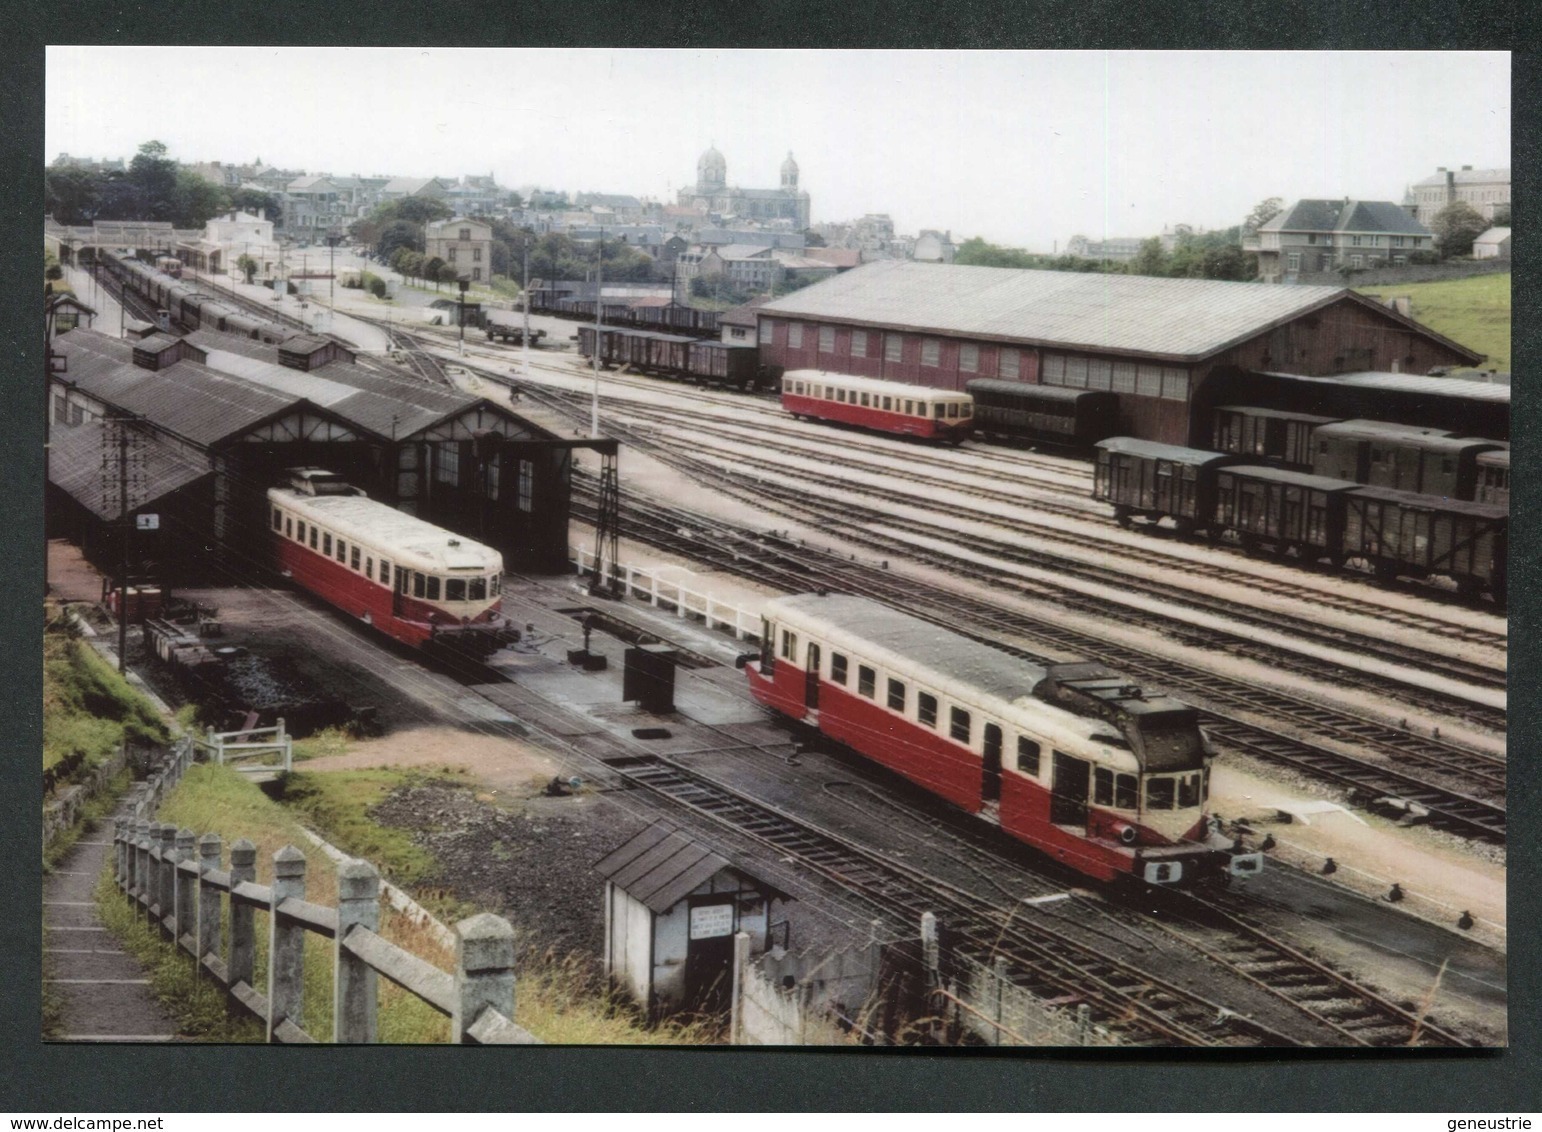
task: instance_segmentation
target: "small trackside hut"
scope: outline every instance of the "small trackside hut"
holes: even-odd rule
[[[594,868],[605,880],[605,967],[610,979],[646,1007],[651,1021],[679,1011],[721,1012],[726,1010],[732,986],[733,937],[742,931],[750,937],[750,955],[762,954],[770,947],[772,903],[792,899],[786,893],[754,877],[668,823],[655,823],[598,861]]]
[[[1168,696],[1147,695],[1129,679],[1094,661],[1041,667],[859,596],[809,594],[775,599],[765,607],[761,656],[745,666],[754,698],[993,825],[1086,876],[1105,882],[1129,878],[1160,885],[1187,885],[1259,871],[1261,857],[1232,853],[1205,812],[1212,754],[1193,708]]]

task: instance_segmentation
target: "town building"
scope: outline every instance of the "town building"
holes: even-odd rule
[[[1474,259],[1494,259],[1509,260],[1511,256],[1511,227],[1493,227],[1480,234],[1474,241],[1472,255]]]
[[[1120,430],[1128,435],[1180,445],[1208,446],[1209,419],[1202,409],[1211,377],[1222,372],[1276,371],[1321,376],[1364,371],[1425,373],[1437,366],[1475,365],[1482,356],[1371,300],[1339,287],[1269,287],[1251,283],[1008,269],[888,260],[871,263],[767,303],[756,311],[762,364],[776,370],[813,369],[956,390],[977,376],[1120,393]]]
[[[744,189],[728,186],[726,174],[726,159],[713,146],[699,158],[696,185],[679,190],[678,202],[681,206],[702,210],[706,214],[722,218],[732,217],[756,221],[785,220],[800,231],[809,225],[810,195],[799,187],[799,169],[790,151],[781,168],[781,185],[775,189]]]
[[[473,282],[480,282],[491,278],[492,227],[487,223],[458,216],[450,219],[425,225],[425,254],[429,259],[437,257]]]
[[[1243,249],[1257,254],[1259,279],[1272,283],[1293,283],[1302,273],[1320,273],[1346,268],[1365,268],[1405,264],[1412,253],[1433,250],[1433,234],[1406,211],[1390,201],[1359,201],[1348,199],[1301,199],[1260,226],[1255,236],[1244,238]]]
[[[922,230],[915,240],[910,252],[910,258],[921,262],[952,263],[957,249],[951,239],[951,233],[932,230]]]
[[[1403,207],[1421,224],[1428,226],[1436,214],[1449,204],[1458,200],[1468,203],[1486,219],[1492,221],[1498,209],[1508,212],[1511,204],[1511,168],[1474,169],[1468,164],[1459,169],[1438,168],[1436,173],[1413,184],[1406,192]]]
[[[290,237],[303,243],[323,239],[327,234],[340,232],[355,216],[341,189],[329,177],[307,175],[293,180],[286,185],[283,192],[284,227]]]
[[[1138,237],[1111,237],[1100,240],[1092,240],[1084,235],[1078,234],[1071,237],[1066,246],[1066,254],[1077,257],[1118,262],[1127,262],[1133,259],[1139,254],[1144,238]]]

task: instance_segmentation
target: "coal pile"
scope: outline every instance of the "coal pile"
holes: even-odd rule
[[[299,738],[327,727],[345,725],[351,721],[353,713],[350,706],[322,689],[285,657],[268,657],[237,650],[227,650],[238,655],[226,655],[221,682],[220,707],[231,714],[258,713],[260,726],[270,726],[282,716],[289,734]]]

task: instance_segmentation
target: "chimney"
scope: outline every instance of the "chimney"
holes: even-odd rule
[[[1448,172],[1447,167],[1437,167],[1437,173],[1444,173]]]
[[[1464,165],[1461,167],[1462,171],[1472,171],[1472,165]]]

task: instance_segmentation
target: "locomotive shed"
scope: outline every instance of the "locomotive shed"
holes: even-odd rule
[[[323,466],[388,504],[496,547],[513,568],[549,572],[565,569],[572,451],[592,444],[565,440],[494,401],[366,368],[336,341],[293,333],[277,346],[205,329],[180,338],[161,333],[128,341],[79,327],[55,339],[61,369],[50,376],[52,439],[49,500],[59,531],[70,534],[103,569],[115,572],[122,560],[153,565],[161,581],[188,583],[233,576],[254,581],[253,567],[267,562],[265,490],[283,481],[288,467]],[[126,555],[116,521],[124,515],[157,514],[159,529],[136,532]]]

